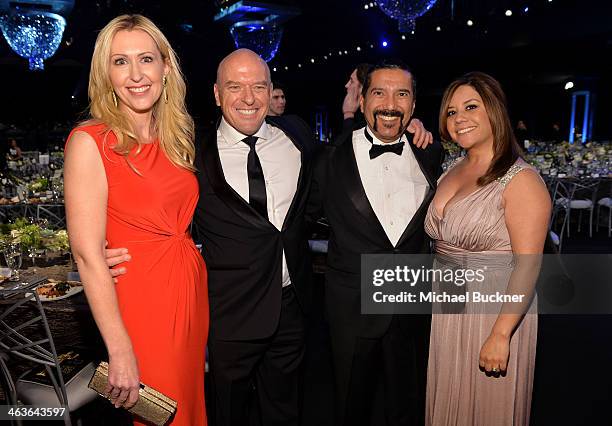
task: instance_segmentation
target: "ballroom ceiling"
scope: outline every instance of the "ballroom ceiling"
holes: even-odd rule
[[[360,62],[374,62],[387,57],[399,57],[412,66],[419,82],[420,110],[426,118],[434,120],[440,93],[450,80],[464,72],[477,69],[492,73],[504,83],[514,109],[523,109],[527,102],[534,104],[533,93],[553,105],[564,100],[563,85],[571,79],[578,86],[597,91],[603,98],[612,92],[607,78],[612,70],[612,2],[601,0],[441,0],[424,16],[417,20],[416,32],[402,40],[396,24],[376,7],[364,8],[365,0],[267,0],[297,5],[302,13],[286,23],[280,49],[269,65],[277,70],[272,77],[288,86],[289,110],[308,115],[316,108],[339,109],[343,93],[343,85],[353,66]],[[0,69],[4,77],[16,83],[5,86],[4,92],[21,104],[36,100],[41,105],[57,103],[56,115],[68,110],[72,114],[85,108],[89,61],[97,31],[119,13],[136,12],[149,16],[163,29],[180,56],[190,86],[190,104],[196,116],[214,116],[211,88],[217,62],[235,46],[226,25],[213,22],[213,17],[218,11],[217,2],[210,0],[77,0],[69,18],[63,42],[55,56],[46,61],[46,71],[34,73],[27,70],[27,62],[12,52],[4,40],[0,42]],[[535,107],[524,108],[526,116],[542,112],[542,106]],[[509,18],[504,12],[509,9],[514,13]],[[564,110],[552,113],[558,115],[568,113]],[[12,108],[7,114],[16,114]]]

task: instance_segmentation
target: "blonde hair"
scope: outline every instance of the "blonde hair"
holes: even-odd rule
[[[118,16],[109,22],[99,33],[95,45],[91,63],[88,93],[90,102],[89,109],[92,119],[88,122],[102,122],[107,126],[106,135],[112,131],[117,139],[117,144],[112,148],[115,152],[123,156],[129,164],[128,155],[136,143],[138,147],[137,154],[143,145],[138,141],[128,116],[115,106],[113,89],[109,74],[111,43],[116,33],[123,30],[141,30],[147,33],[155,42],[164,61],[169,64],[169,71],[164,91],[153,107],[153,125],[161,148],[172,163],[178,167],[194,171],[193,163],[195,154],[194,139],[194,123],[186,108],[185,102],[186,86],[176,54],[159,28],[148,18],[138,14]]]

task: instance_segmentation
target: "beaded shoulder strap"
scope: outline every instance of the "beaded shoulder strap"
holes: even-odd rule
[[[504,187],[512,180],[515,175],[525,168],[525,166],[517,163],[514,163],[503,176],[497,179],[498,182]]]

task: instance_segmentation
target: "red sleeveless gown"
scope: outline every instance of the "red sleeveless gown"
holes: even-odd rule
[[[206,425],[204,390],[205,348],[207,343],[209,313],[206,266],[189,233],[188,229],[198,200],[198,183],[193,173],[175,166],[169,161],[157,142],[143,145],[140,154],[130,156],[130,162],[140,175],[130,168],[125,159],[110,148],[117,142],[113,132],[104,139],[104,125],[80,126],[72,131],[85,131],[96,141],[104,166],[108,183],[107,225],[106,232],[109,248],[127,247],[133,259],[126,264],[127,274],[120,277],[116,287],[120,311],[133,345],[141,376],[141,381],[177,401],[177,411],[171,425]]]

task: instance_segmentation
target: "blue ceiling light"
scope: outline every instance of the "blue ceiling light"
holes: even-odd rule
[[[399,25],[399,32],[406,33],[413,31],[415,29],[416,19],[422,16],[434,6],[437,0],[379,0],[377,3],[380,9],[389,17],[398,21]]]
[[[279,48],[283,32],[282,27],[260,21],[245,21],[236,23],[229,29],[237,48],[246,48],[258,53],[267,63],[274,58]]]
[[[19,55],[29,60],[29,70],[44,70],[44,61],[55,54],[61,42],[66,24],[65,16],[69,14],[74,4],[74,0],[28,0],[28,2],[0,0],[0,28],[10,47]]]
[[[259,0],[242,0],[233,2],[229,0],[225,1],[218,1],[221,10],[214,16],[215,21],[230,23],[230,32],[237,48],[247,48],[256,52],[267,62],[273,59],[277,53],[281,42],[283,31],[282,24],[293,17],[300,14],[300,9],[292,6],[275,4]]]
[[[193,30],[193,25],[189,23],[181,23],[183,24],[179,24],[179,28],[186,33],[191,33]]]
[[[54,55],[61,42],[66,23],[65,19],[62,16],[51,13],[41,12],[28,12],[26,13],[13,13],[0,17],[0,27],[5,38],[12,49],[19,55],[29,60],[29,70],[44,70],[44,60]]]

